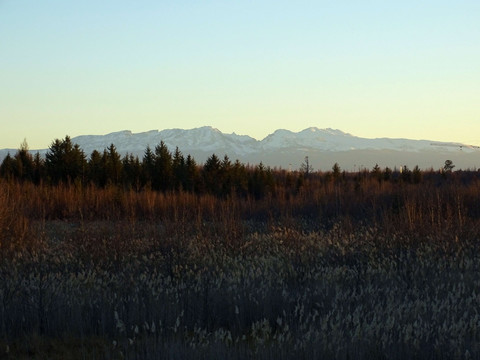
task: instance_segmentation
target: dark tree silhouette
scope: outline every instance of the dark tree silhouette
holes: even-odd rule
[[[47,175],[53,183],[66,182],[74,182],[83,179],[86,167],[86,159],[83,151],[78,144],[72,144],[70,137],[66,136],[64,140],[55,139],[46,155],[45,166]]]
[[[9,152],[6,157],[3,160],[1,165],[0,166],[0,175],[1,177],[9,180],[15,178],[15,161],[11,156]]]
[[[213,153],[206,161],[203,167],[202,174],[203,179],[206,191],[217,195],[221,193],[221,163],[218,157]]]
[[[173,186],[175,190],[179,190],[185,188],[186,178],[186,167],[185,160],[181,152],[178,147],[176,147],[172,160],[173,181]]]
[[[446,160],[444,164],[443,170],[446,172],[451,172],[455,166],[455,164],[454,166],[452,160]]]
[[[243,197],[247,196],[248,192],[248,176],[247,171],[245,166],[237,159],[233,165],[231,169],[231,180],[233,188],[236,194]]]
[[[155,148],[154,172],[153,174],[152,185],[154,189],[160,190],[164,192],[171,189],[173,184],[172,177],[173,177],[172,160],[172,156],[165,143],[162,141]]]
[[[37,152],[33,158],[33,168],[32,179],[33,183],[37,185],[40,184],[45,177],[45,162],[38,152]]]
[[[332,174],[334,181],[339,181],[340,179],[341,173],[341,169],[338,163],[335,163],[332,168]]]
[[[123,183],[124,187],[128,189],[134,189],[137,191],[139,191],[141,187],[141,180],[142,166],[137,156],[130,155],[126,154],[122,161],[122,169],[123,177],[122,175]]]
[[[183,185],[185,190],[191,192],[195,191],[197,186],[199,174],[197,165],[194,159],[189,155],[188,155],[185,162],[185,182]]]
[[[304,174],[305,177],[308,177],[311,172],[313,172],[313,168],[309,161],[309,157],[307,156],[306,155],[304,161],[301,165],[301,167],[300,169]]]
[[[122,163],[120,154],[118,153],[114,144],[111,144],[104,152],[104,163],[106,168],[105,171],[106,171],[107,183],[117,184],[117,185],[121,183],[122,178]]]
[[[249,189],[251,194],[257,199],[263,198],[266,194],[272,191],[274,186],[274,180],[270,168],[266,168],[261,162],[260,164],[256,166],[252,176],[251,177],[249,183]]]
[[[14,163],[13,161],[14,169],[14,176],[18,179],[24,181],[33,181],[33,172],[34,167],[33,158],[29,151],[27,143],[25,139],[20,146],[19,150],[17,152],[14,157]]]
[[[107,180],[106,176],[106,172],[103,155],[98,152],[97,150],[93,150],[87,165],[87,173],[89,180],[99,187],[105,187]]]
[[[151,186],[153,181],[153,175],[155,171],[155,155],[149,146],[147,146],[146,150],[145,150],[142,162],[142,182],[144,185]]]

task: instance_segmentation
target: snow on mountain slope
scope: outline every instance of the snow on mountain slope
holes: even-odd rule
[[[142,158],[147,146],[153,150],[162,140],[172,152],[178,147],[185,155],[190,154],[200,163],[205,161],[207,157],[214,153],[221,157],[226,154],[232,159],[239,159],[244,162],[257,163],[262,161],[267,165],[288,168],[292,162],[303,161],[304,155],[323,163],[337,158],[350,166],[371,163],[375,164],[375,159],[385,159],[385,166],[403,165],[416,159],[419,165],[423,158],[425,166],[438,166],[441,159],[451,158],[468,159],[464,166],[477,167],[476,160],[480,152],[480,148],[456,143],[443,143],[427,140],[417,140],[382,138],[370,139],[358,137],[336,129],[321,129],[313,127],[297,132],[280,129],[261,140],[257,140],[247,135],[227,134],[208,126],[188,130],[180,129],[154,130],[138,133],[126,130],[103,135],[85,135],[72,138],[72,142],[79,144],[88,157],[94,150],[102,151],[113,143],[121,155],[129,153]],[[5,149],[0,151],[0,162],[9,153],[13,156],[17,150]],[[39,154],[44,155],[48,149],[41,149]]]
[[[129,153],[139,155],[143,154],[147,146],[153,150],[162,140],[172,152],[177,146],[182,152],[186,153],[199,150],[206,152],[215,152],[221,150],[241,155],[247,154],[255,149],[256,140],[248,136],[241,136],[234,134],[224,134],[218,130],[211,127],[202,127],[189,130],[177,129],[169,129],[160,131],[156,130],[134,134],[130,131],[123,131],[112,133],[105,135],[97,135],[81,136],[72,138],[72,141],[79,144],[82,149],[88,154],[95,149],[102,150],[113,143],[121,154]]]
[[[261,141],[263,150],[269,150],[285,148],[292,148],[303,149],[308,148],[318,150],[335,152],[338,151],[361,150],[383,150],[412,151],[416,152],[426,150],[458,151],[462,145],[464,151],[474,151],[475,149],[471,146],[453,143],[446,143],[445,146],[434,146],[435,142],[427,140],[394,139],[386,138],[378,138],[374,139],[362,138],[334,129],[320,129],[312,127],[296,133],[286,130],[278,130],[271,134]],[[437,144],[443,145],[437,142]]]

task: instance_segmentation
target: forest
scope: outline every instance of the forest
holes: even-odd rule
[[[231,161],[226,154],[222,159],[213,153],[203,165],[198,165],[192,156],[184,156],[177,146],[173,154],[162,141],[153,150],[147,146],[142,159],[128,154],[121,156],[113,143],[101,153],[95,149],[88,158],[78,144],[72,144],[70,137],[66,136],[64,140],[56,139],[51,145],[44,159],[37,153],[33,156],[28,150],[28,145],[25,140],[14,156],[8,154],[0,166],[0,177],[19,181],[55,185],[59,184],[94,185],[100,188],[113,185],[137,191],[148,189],[165,192],[182,191],[198,194],[209,194],[224,197],[234,194],[241,197],[253,196],[258,199],[268,194],[273,195],[279,189],[296,192],[301,188],[307,178],[319,178],[319,172],[314,172],[307,156],[297,171],[289,171],[267,167],[261,163],[257,165],[243,164],[239,160]],[[358,175],[365,177],[372,177],[380,181],[400,181],[404,183],[419,183],[423,176],[417,165],[412,171],[405,166],[400,170],[387,168],[381,169],[376,164],[371,171],[367,169],[360,170]],[[323,174],[323,180],[338,182],[340,178],[346,180],[347,172],[342,172],[339,164],[335,163],[330,173]],[[454,166],[450,160],[446,160],[443,170],[450,173]],[[429,178],[439,176],[432,169],[429,173]]]
[[[26,143],[0,164],[0,359],[333,359],[480,359],[480,172],[473,170],[456,170],[447,158],[440,170],[392,169],[376,166],[354,172],[345,172],[335,163],[329,172],[313,171],[306,157],[298,170],[273,169],[262,164],[250,165],[212,154],[204,164],[197,164],[191,156],[184,156],[178,148],[171,152],[162,142],[153,149],[147,147],[142,160],[130,155],[120,156],[113,144],[102,152],[94,151],[89,157],[67,137],[53,142],[45,158],[30,154]]]

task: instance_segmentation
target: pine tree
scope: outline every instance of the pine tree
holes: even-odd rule
[[[142,175],[141,179],[143,186],[147,185],[149,188],[152,184],[153,180],[153,175],[155,171],[155,155],[149,146],[147,146],[146,150],[145,150],[142,162]]]
[[[418,165],[416,165],[413,170],[412,173],[412,180],[414,184],[418,184],[422,181],[422,177],[423,177],[422,173]]]
[[[371,174],[371,176],[375,179],[380,183],[383,181],[383,175],[381,170],[377,163],[372,169]]]
[[[188,155],[185,162],[185,183],[183,184],[183,188],[188,191],[192,192],[196,191],[197,187],[196,185],[198,182],[198,168],[194,158],[190,156],[192,155]]]
[[[252,176],[251,177],[249,183],[249,190],[251,194],[253,194],[256,199],[260,199],[273,190],[274,184],[274,180],[270,168],[266,168],[261,162],[260,164],[256,166]]]
[[[32,180],[36,185],[40,184],[45,177],[45,162],[43,158],[41,158],[39,153],[37,152],[34,157],[33,160],[33,176]]]
[[[125,188],[130,189],[134,189],[137,191],[139,191],[141,187],[140,182],[141,184],[141,169],[142,167],[138,158],[131,155],[126,154],[122,161],[122,167],[123,171],[122,172],[123,184]]]
[[[232,165],[230,160],[228,156],[224,154],[224,158],[221,163],[220,167],[219,178],[220,176],[219,181],[221,185],[221,189],[219,189],[222,196],[226,196],[230,194],[233,188],[232,175]]]
[[[444,164],[443,170],[446,172],[451,172],[455,166],[455,164],[454,166],[452,160],[446,160]]]
[[[332,168],[332,174],[333,178],[336,182],[339,181],[341,173],[341,169],[338,163],[335,163]]]
[[[237,159],[233,165],[231,171],[231,176],[232,186],[237,195],[244,197],[246,197],[248,193],[248,176],[246,168],[244,164],[243,164]]]
[[[153,176],[152,186],[157,190],[166,191],[171,189],[173,183],[172,179],[173,175],[172,162],[172,156],[167,147],[165,143],[162,140],[159,145],[156,146],[155,151],[154,171]]]
[[[183,155],[180,151],[178,147],[176,147],[173,157],[172,161],[172,165],[173,177],[174,177],[173,182],[174,189],[178,191],[179,190],[184,188],[186,181],[186,167],[185,160]]]
[[[30,154],[26,140],[24,140],[21,145],[14,157],[14,176],[18,179],[24,181],[33,181],[33,171],[34,167],[33,160],[33,156]]]
[[[221,187],[221,180],[220,176],[221,164],[219,158],[213,153],[206,161],[203,167],[202,172],[202,176],[204,183],[205,189],[208,193],[215,194],[219,194]]]
[[[14,165],[15,160],[10,156],[9,152],[6,157],[3,160],[1,165],[0,166],[0,177],[4,178],[9,180],[14,178],[15,176],[15,163]]]
[[[301,165],[301,169],[300,169],[304,174],[305,177],[307,177],[313,172],[313,168],[309,161],[309,157],[307,156],[306,155],[304,161]]]
[[[392,178],[393,173],[391,169],[388,167],[386,167],[383,172],[383,179],[386,181],[390,181]]]
[[[93,150],[90,156],[87,167],[88,168],[87,175],[88,179],[96,185],[96,186],[103,187],[106,185],[106,170],[105,168],[102,154],[96,150]]]
[[[83,151],[78,144],[72,144],[70,137],[66,136],[64,140],[56,139],[51,145],[46,155],[45,166],[47,175],[53,183],[66,182],[74,182],[78,180],[84,180],[84,176],[86,167],[86,159]]]
[[[401,180],[406,183],[411,183],[412,179],[412,172],[408,167],[407,165],[403,165],[405,166],[401,167],[402,171],[401,172]]]
[[[118,153],[114,144],[112,143],[106,150],[104,153],[105,158],[104,161],[106,168],[107,183],[110,183],[118,185],[121,181],[122,171],[122,163],[120,154]]]

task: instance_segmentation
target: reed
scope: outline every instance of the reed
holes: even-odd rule
[[[0,358],[94,358],[101,359],[248,358],[271,359],[314,358],[480,358],[480,318],[477,310],[479,281],[480,183],[475,174],[459,174],[443,180],[434,173],[423,173],[420,183],[386,182],[365,174],[345,174],[336,180],[324,174],[314,174],[296,189],[278,185],[269,196],[258,198],[251,196],[199,194],[184,191],[158,192],[147,188],[139,191],[112,185],[101,188],[92,185],[36,184],[0,180]]]

